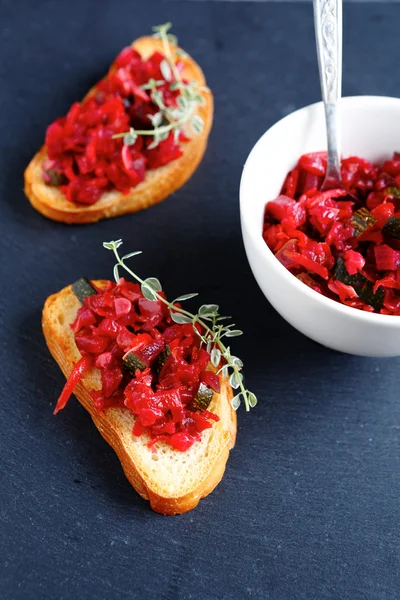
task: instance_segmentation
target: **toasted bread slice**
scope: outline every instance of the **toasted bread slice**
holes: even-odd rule
[[[47,156],[45,146],[35,155],[25,171],[25,193],[34,208],[47,217],[56,221],[67,223],[89,223],[145,209],[163,200],[182,186],[191,176],[196,169],[204,154],[213,118],[213,95],[208,89],[202,92],[206,104],[198,106],[198,113],[205,123],[202,133],[193,136],[189,141],[182,144],[183,155],[164,166],[146,171],[145,178],[138,186],[134,187],[125,195],[115,190],[103,194],[94,205],[82,205],[69,202],[58,187],[46,185],[42,177],[42,165]],[[161,40],[151,37],[142,37],[135,41],[132,45],[144,58],[148,58],[155,51],[163,51]],[[205,78],[199,65],[190,57],[186,56],[181,59],[184,63],[183,77],[189,81],[197,81],[200,86],[206,86]],[[94,93],[95,86],[88,94]],[[171,44],[172,51],[176,48]]]
[[[111,408],[101,411],[94,407],[90,392],[101,388],[100,372],[94,367],[91,372],[85,375],[76,388],[74,393],[80,402],[91,415],[94,422],[103,437],[116,451],[128,480],[143,498],[150,501],[152,509],[157,512],[170,515],[181,514],[194,508],[200,500],[211,492],[222,478],[230,449],[234,446],[236,434],[236,412],[231,408],[232,390],[226,379],[222,381],[221,394],[215,394],[209,409],[221,418],[202,434],[201,440],[184,452],[176,451],[163,442],[159,442],[157,451],[153,452],[147,445],[148,439],[146,435],[135,437],[132,432],[135,417],[128,408]],[[42,325],[48,348],[67,378],[81,355],[75,344],[74,335],[70,325],[74,320],[81,305],[69,286],[47,299],[44,306]],[[103,282],[96,280],[95,284],[102,288]]]

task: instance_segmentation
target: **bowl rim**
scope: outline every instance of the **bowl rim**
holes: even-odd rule
[[[278,261],[263,239],[261,231],[254,231],[249,215],[252,205],[244,200],[247,195],[247,174],[254,157],[261,146],[265,143],[265,139],[271,131],[279,126],[282,122],[295,119],[300,113],[323,106],[322,100],[302,107],[288,114],[276,122],[263,133],[253,146],[246,159],[241,175],[239,192],[240,202],[240,211],[242,230],[246,227],[259,254],[265,264],[272,263],[284,279],[297,290],[305,295],[312,301],[319,302],[327,308],[337,312],[346,317],[352,318],[363,322],[386,327],[400,327],[400,315],[386,315],[378,313],[370,313],[356,308],[350,307],[323,295],[309,287],[300,281]],[[381,96],[367,95],[363,96],[347,96],[341,98],[341,103],[346,105],[357,104],[369,106],[378,105],[398,105],[400,111],[400,98]]]

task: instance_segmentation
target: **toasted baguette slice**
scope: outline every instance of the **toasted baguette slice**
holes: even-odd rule
[[[134,418],[131,411],[125,408],[111,408],[101,411],[94,407],[90,392],[101,388],[100,373],[95,367],[90,373],[86,374],[75,390],[76,397],[91,415],[94,422],[103,437],[116,451],[128,480],[143,498],[150,501],[152,509],[157,512],[170,515],[181,514],[194,508],[200,500],[211,492],[222,478],[230,449],[234,446],[236,434],[236,412],[231,408],[232,390],[227,380],[222,380],[221,394],[215,394],[209,409],[220,417],[220,421],[202,433],[201,441],[196,443],[185,452],[180,452],[163,443],[158,443],[158,449],[155,453],[147,447],[148,437],[144,435],[135,438],[132,433]],[[44,306],[42,325],[48,348],[67,378],[73,367],[81,356],[74,339],[74,335],[70,325],[75,319],[80,303],[69,286],[47,299]],[[104,283],[96,280],[95,284],[101,287]]]
[[[199,106],[198,111],[204,122],[203,132],[193,136],[191,140],[182,144],[183,155],[164,166],[146,171],[145,178],[138,186],[134,187],[125,195],[115,190],[103,194],[95,204],[86,206],[69,202],[57,187],[46,185],[42,177],[42,165],[47,156],[45,146],[35,155],[25,171],[25,193],[34,208],[47,217],[59,222],[81,224],[95,222],[103,219],[139,211],[163,200],[182,186],[193,174],[202,158],[205,151],[213,117],[213,95],[208,89],[202,92],[206,104]],[[142,37],[135,41],[132,45],[144,58],[148,58],[155,51],[163,51],[161,40],[150,37]],[[184,63],[183,77],[189,81],[197,81],[200,86],[206,86],[203,71],[191,57],[187,56],[181,59]],[[94,93],[95,86],[88,94]],[[172,49],[176,48],[171,44]]]

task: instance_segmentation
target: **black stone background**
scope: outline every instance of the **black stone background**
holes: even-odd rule
[[[1,458],[0,503],[0,597],[6,599],[150,599],[177,600],[256,598],[286,600],[316,599],[383,600],[399,598],[399,499],[400,401],[398,360],[359,358],[332,352],[312,343],[285,323],[268,304],[253,279],[244,254],[239,224],[238,187],[242,167],[252,145],[269,126],[292,110],[319,99],[311,4],[134,1],[28,2],[1,2],[0,122],[1,276],[0,314]],[[85,274],[93,278],[111,277],[112,258],[101,246],[103,239],[124,238],[126,250],[143,249],[134,266],[143,276],[158,276],[171,296],[198,290],[202,302],[217,302],[246,332],[231,345],[244,362],[248,385],[259,396],[259,405],[250,416],[240,411],[237,443],[220,486],[194,511],[173,519],[154,514],[126,481],[116,457],[75,400],[56,419],[51,412],[64,379],[47,350],[41,333],[40,314],[45,297]],[[216,97],[215,123],[203,163],[187,185],[167,201],[144,212],[88,226],[66,226],[48,221],[31,208],[23,193],[23,170],[42,142],[46,126],[94,83],[123,46],[169,18],[182,44],[201,63]],[[344,94],[400,95],[398,29],[400,6],[396,4],[360,3],[345,6]]]

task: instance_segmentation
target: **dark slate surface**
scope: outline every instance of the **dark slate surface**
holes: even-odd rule
[[[256,598],[284,600],[396,600],[399,596],[399,499],[400,405],[398,360],[378,360],[335,354],[307,340],[279,318],[256,287],[245,258],[239,229],[238,188],[241,169],[250,148],[264,130],[290,110],[319,99],[310,5],[282,4],[101,1],[75,2],[3,2],[1,28],[1,126],[0,130],[1,266],[2,277],[0,383],[1,387],[0,598],[16,600],[145,598],[162,600]],[[75,400],[55,419],[51,412],[64,380],[44,345],[39,317],[44,298],[85,273],[94,278],[111,276],[112,257],[100,248],[102,240],[124,237],[127,249],[143,249],[135,267],[143,275],[160,277],[170,295],[199,290],[203,301],[218,302],[247,332],[233,347],[245,362],[248,382],[261,401],[251,416],[241,412],[237,443],[222,483],[194,512],[170,519],[152,513],[127,482],[114,455]],[[122,46],[166,19],[172,19],[182,43],[202,64],[216,98],[216,120],[206,157],[192,180],[169,200],[148,211],[91,226],[64,226],[45,220],[31,208],[22,191],[23,169],[42,141],[45,127],[93,84]],[[400,5],[354,4],[345,9],[344,93],[400,95],[397,30],[393,25],[400,17]]]

